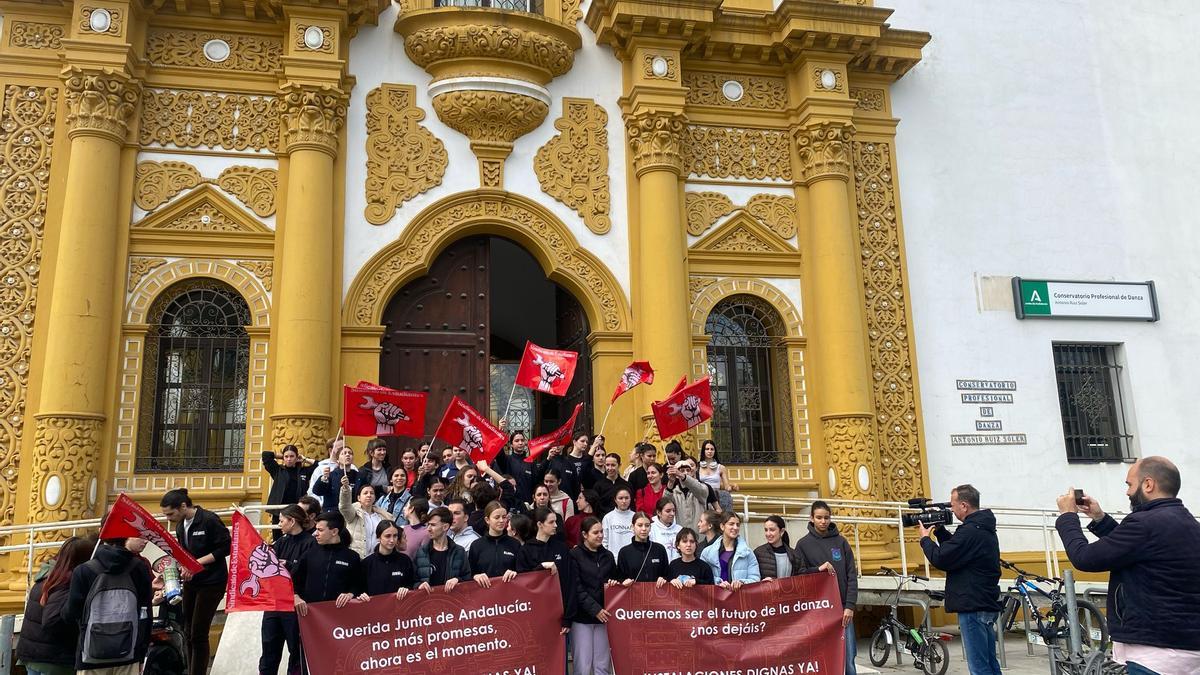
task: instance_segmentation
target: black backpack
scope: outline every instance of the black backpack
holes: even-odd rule
[[[82,642],[81,657],[83,662],[89,664],[120,664],[134,661],[140,632],[140,621],[142,610],[138,604],[137,590],[132,575],[134,564],[129,564],[125,570],[111,573],[104,570],[99,561],[93,559],[87,563],[98,574],[88,593],[84,607],[84,626],[80,638]]]

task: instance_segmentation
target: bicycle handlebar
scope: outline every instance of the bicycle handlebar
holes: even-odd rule
[[[1019,576],[1033,579],[1033,580],[1045,583],[1060,584],[1064,582],[1056,578],[1049,578],[1023,570],[1012,563],[1002,559],[1000,563],[1003,568],[1016,572]]]

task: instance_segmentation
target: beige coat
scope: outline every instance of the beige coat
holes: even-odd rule
[[[369,522],[373,534],[374,528],[380,520],[394,521],[394,516],[389,512],[377,506],[372,506],[372,514],[366,513],[358,502],[351,500],[351,486],[343,486],[339,493],[339,509],[346,523],[347,530],[352,538],[350,549],[358,553],[360,557],[365,557],[374,551],[367,549],[367,530]]]

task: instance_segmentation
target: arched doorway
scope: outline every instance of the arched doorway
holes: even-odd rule
[[[434,432],[444,409],[456,394],[495,420],[504,413],[518,362],[527,339],[543,346],[580,352],[579,365],[567,397],[552,397],[517,388],[509,416],[511,429],[524,429],[538,435],[563,423],[576,402],[585,402],[585,415],[579,427],[591,429],[591,371],[587,340],[590,330],[583,308],[569,292],[547,279],[539,263],[522,247],[501,237],[473,236],[453,242],[436,257],[426,274],[401,287],[388,302],[382,315],[384,330],[380,360],[380,383],[390,387],[429,392],[426,439]],[[392,450],[418,442],[401,439]]]

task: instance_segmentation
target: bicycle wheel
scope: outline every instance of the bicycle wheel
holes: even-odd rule
[[[869,659],[873,666],[881,666],[885,664],[888,659],[891,648],[891,645],[888,639],[887,626],[881,626],[873,635],[870,643],[869,654]]]
[[[944,641],[926,636],[926,643],[920,654],[920,668],[930,675],[944,675],[948,667],[948,649]]]
[[[1016,620],[1017,611],[1021,604],[1019,599],[1010,595],[1005,597],[1004,605],[1001,617],[1001,625],[1004,631],[1008,631],[1012,630]]]
[[[1078,622],[1081,639],[1082,650],[1085,654],[1095,651],[1103,651],[1108,643],[1109,638],[1106,619],[1092,602],[1080,599],[1077,603],[1077,612],[1076,621]]]

